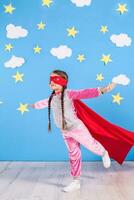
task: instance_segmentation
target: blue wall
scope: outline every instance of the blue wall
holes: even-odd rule
[[[123,1],[109,0],[93,0],[89,6],[79,7],[70,0],[53,0],[49,7],[43,6],[40,0],[31,1],[13,0],[11,2],[5,0],[0,2],[0,82],[0,160],[24,160],[63,161],[68,159],[67,150],[59,130],[55,126],[52,119],[52,133],[48,134],[47,127],[48,120],[47,115],[47,109],[39,110],[35,110],[31,109],[27,112],[22,113],[18,110],[20,103],[25,104],[30,104],[49,96],[51,92],[48,86],[49,75],[52,70],[57,69],[65,70],[69,76],[69,83],[68,88],[76,89],[80,89],[92,87],[104,86],[110,82],[115,75],[122,74],[126,74],[130,80],[130,84],[126,86],[118,86],[111,92],[97,98],[83,100],[86,104],[98,113],[110,121],[132,131],[134,128],[133,118],[134,119],[133,105],[134,97],[134,68],[133,51],[134,53],[133,41],[128,46],[124,45],[121,47],[116,46],[110,39],[111,35],[123,33],[133,40],[134,32],[133,26],[134,12],[134,2],[127,0]],[[72,54],[68,57],[60,59],[50,53],[51,49],[59,47],[61,45],[65,45],[72,50]],[[14,24],[14,26],[20,26],[25,30],[21,37],[12,39],[11,36],[7,36],[6,26],[10,24]],[[100,160],[100,158],[86,149],[82,147],[83,160]],[[112,61],[105,65],[100,59],[104,53],[106,55],[110,54]],[[126,4],[127,12],[121,14],[117,11],[118,3]],[[118,91],[123,99],[120,104],[114,103],[112,95],[116,95]],[[11,62],[12,55],[25,59],[24,64],[17,58],[18,67]],[[68,35],[67,29],[71,28],[74,26],[78,32],[74,37]],[[19,74],[24,74],[21,81],[15,82],[14,76],[18,70]],[[14,9],[11,14],[5,12],[6,6],[11,3]],[[127,157],[128,160],[134,160],[134,151],[132,148]],[[46,24],[44,30],[39,30],[37,25],[42,21]],[[33,48],[37,45],[42,48],[41,53],[34,53]],[[78,54],[84,54],[85,59],[82,63],[77,60]],[[104,79],[101,81],[95,80],[98,73],[103,73]],[[100,31],[102,25],[107,26],[108,30],[106,33]],[[6,44],[10,44],[14,47],[9,51],[4,48]]]

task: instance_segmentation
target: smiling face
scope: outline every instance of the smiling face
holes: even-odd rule
[[[55,83],[52,81],[49,83],[49,88],[50,86],[51,90],[55,90],[53,91],[58,92],[62,91],[63,87],[63,86],[60,85]],[[58,75],[54,73],[53,73],[49,76],[60,76]]]

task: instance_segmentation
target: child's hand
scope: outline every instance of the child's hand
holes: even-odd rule
[[[33,104],[28,104],[28,107],[35,108],[35,105]]]
[[[117,83],[113,83],[113,82],[109,84],[105,87],[101,88],[100,87],[100,92],[101,90],[102,94],[108,92],[109,92],[115,88],[116,84]]]
[[[116,84],[116,83],[113,82],[111,83],[107,86],[106,85],[107,91],[108,92],[109,92],[115,88]]]

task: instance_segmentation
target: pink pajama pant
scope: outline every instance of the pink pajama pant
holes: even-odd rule
[[[98,155],[102,156],[105,150],[105,149],[97,140],[93,138],[86,126],[85,126],[83,122],[81,122],[79,126],[77,128],[67,131],[69,130],[62,130],[62,135],[63,137],[68,150],[69,155],[69,159],[71,171],[71,175],[74,177],[77,177],[81,175],[81,169],[82,159],[80,145],[81,144],[88,149],[94,153]]]

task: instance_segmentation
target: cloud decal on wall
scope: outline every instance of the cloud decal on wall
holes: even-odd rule
[[[90,5],[92,1],[93,0],[71,0],[71,2],[75,4],[77,7],[90,6]]]
[[[20,26],[16,26],[13,24],[9,24],[6,26],[7,34],[7,38],[14,39],[22,38],[27,36],[28,35],[28,31]]]
[[[128,85],[130,83],[130,79],[124,74],[121,74],[117,76],[112,79],[112,82],[123,85]]]
[[[25,62],[24,58],[20,57],[17,57],[13,55],[10,59],[9,61],[8,59],[8,61],[4,63],[4,66],[7,68],[14,68],[22,66]]]
[[[63,59],[67,57],[71,57],[72,53],[72,49],[65,45],[60,45],[60,46],[56,48],[52,48],[50,51],[51,54],[59,59]]]
[[[122,47],[127,46],[127,47],[131,45],[132,39],[126,34],[122,33],[118,35],[114,35],[116,34],[111,35],[110,40],[118,47]]]

